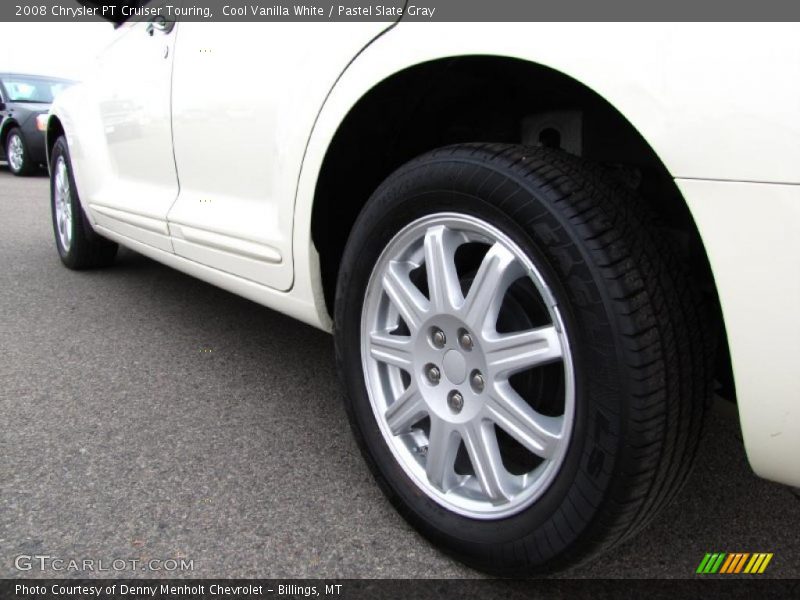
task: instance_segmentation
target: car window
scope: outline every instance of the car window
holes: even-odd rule
[[[24,102],[51,103],[56,95],[65,89],[69,86],[68,82],[26,77],[11,76],[3,81],[9,101]]]

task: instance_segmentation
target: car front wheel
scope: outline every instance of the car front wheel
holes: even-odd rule
[[[66,139],[62,136],[56,140],[51,155],[50,175],[51,179],[51,208],[56,247],[64,265],[75,270],[107,266],[113,263],[119,246],[97,234],[92,228],[81,206],[73,173]]]
[[[336,361],[346,390],[348,416],[363,453],[382,488],[404,517],[436,544],[472,566],[497,574],[518,575],[559,570],[605,550],[645,524],[680,488],[695,454],[709,388],[710,345],[700,315],[700,302],[641,203],[598,167],[559,151],[506,145],[462,145],[437,150],[405,165],[383,183],[368,202],[350,234],[339,274],[335,314]]]

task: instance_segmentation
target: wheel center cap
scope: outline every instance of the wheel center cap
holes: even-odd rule
[[[464,357],[459,351],[451,349],[445,353],[443,361],[443,367],[444,373],[448,380],[455,384],[460,384],[466,379],[466,361]]]

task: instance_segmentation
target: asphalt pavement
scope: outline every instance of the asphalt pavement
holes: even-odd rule
[[[76,273],[61,266],[53,241],[46,176],[16,178],[0,165],[0,577],[76,576],[67,572],[16,569],[17,556],[47,555],[68,560],[191,559],[194,570],[168,574],[186,577],[267,577],[470,578],[482,576],[440,553],[399,518],[376,487],[351,438],[336,377],[329,335],[123,249],[114,268]],[[800,500],[792,489],[754,477],[746,461],[734,405],[719,400],[712,410],[698,463],[684,491],[644,532],[603,557],[562,576],[582,578],[690,578],[706,552],[774,552],[774,557],[763,577],[800,577]],[[161,576],[163,572],[116,573],[120,575]]]

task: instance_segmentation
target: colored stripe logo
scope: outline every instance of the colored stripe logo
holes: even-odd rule
[[[696,574],[738,574],[742,573],[747,574],[762,574],[773,557],[773,553],[706,553],[696,570]]]

